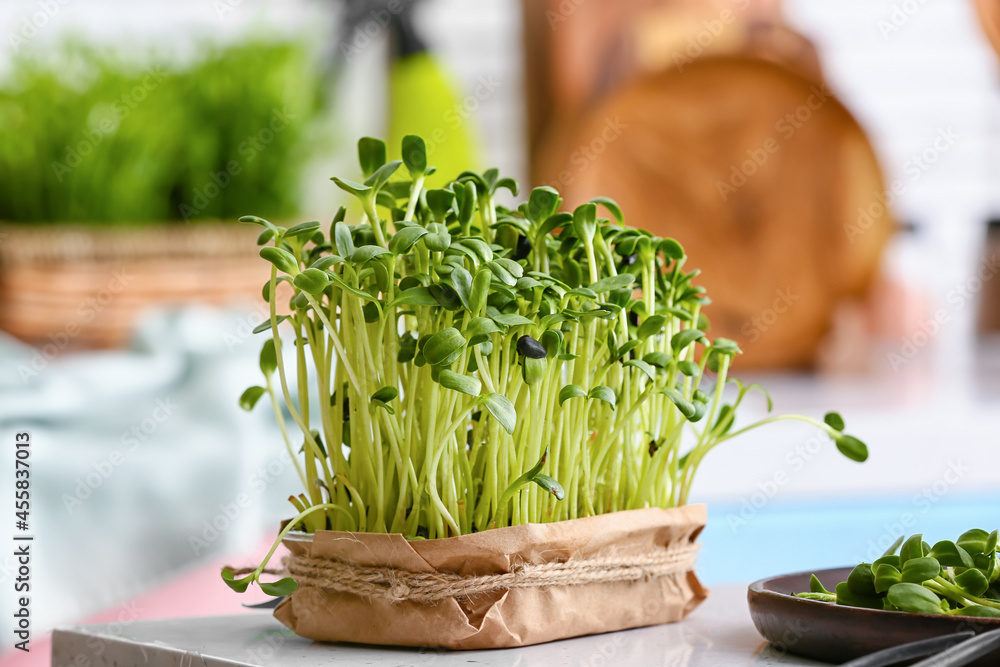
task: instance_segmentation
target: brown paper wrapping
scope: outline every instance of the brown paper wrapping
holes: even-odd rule
[[[679,621],[700,604],[707,594],[693,571],[631,582],[607,582],[540,588],[515,588],[469,598],[448,598],[437,603],[395,602],[303,585],[279,604],[273,615],[300,636],[319,641],[343,641],[387,645],[475,649],[523,646],[572,637]],[[702,504],[670,509],[652,508],[626,511],[554,523],[515,526],[444,539],[407,541],[402,535],[321,531],[312,536],[291,537],[284,542],[291,552],[316,558],[330,558],[363,566],[396,568],[413,572],[448,572],[471,576],[510,573],[512,563],[540,564],[590,558],[610,553],[639,555],[695,540],[707,521],[706,510]]]

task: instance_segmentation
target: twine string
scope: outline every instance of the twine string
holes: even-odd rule
[[[414,572],[392,568],[363,566],[333,559],[291,554],[283,560],[285,569],[300,585],[326,589],[394,602],[408,601],[430,603],[457,597],[470,597],[500,590],[580,585],[597,583],[646,581],[660,577],[684,573],[693,570],[698,544],[685,544],[642,554],[612,555],[537,564],[516,564],[511,571],[499,574],[467,576],[448,572]]]

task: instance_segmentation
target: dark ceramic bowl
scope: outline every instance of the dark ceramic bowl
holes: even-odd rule
[[[1000,628],[1000,619],[917,614],[856,608],[797,598],[793,594],[808,591],[811,571],[763,579],[749,585],[748,598],[751,617],[758,631],[776,650],[827,662],[840,663],[887,648],[922,639],[964,631],[983,632]],[[840,568],[814,572],[828,590],[833,590],[836,584],[847,579],[852,568]],[[1000,652],[995,652],[971,664],[980,667],[997,667],[1000,663]]]

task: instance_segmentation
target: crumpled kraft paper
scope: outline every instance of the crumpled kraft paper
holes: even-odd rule
[[[319,641],[342,641],[387,645],[473,649],[523,646],[561,639],[679,621],[700,604],[708,594],[692,571],[631,582],[604,582],[541,588],[514,588],[462,599],[448,598],[435,603],[395,602],[304,585],[278,604],[273,615],[300,636]],[[537,564],[614,554],[640,554],[694,541],[708,519],[704,504],[669,509],[655,508],[631,510],[560,522],[507,527],[451,538],[408,542],[402,535],[328,531],[284,540],[291,553],[318,558],[329,558],[371,567],[388,567],[416,572],[448,572],[471,576],[507,573],[517,563]]]

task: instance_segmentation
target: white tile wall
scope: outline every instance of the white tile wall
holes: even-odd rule
[[[948,210],[969,217],[961,224],[978,225],[982,212],[1000,205],[1000,192],[990,187],[1000,175],[995,154],[1000,138],[1000,80],[996,57],[982,36],[971,2],[956,0],[841,0],[835,3],[818,0],[788,0],[790,19],[819,45],[828,74],[838,92],[870,132],[890,177],[903,177],[903,163],[928,146],[938,128],[952,126],[962,138],[904,195],[899,212],[917,222],[937,226]],[[884,29],[899,15],[908,17],[892,33]],[[902,8],[917,9],[906,15]]]
[[[897,217],[922,226],[921,249],[930,279],[932,309],[945,304],[947,292],[970,277],[979,263],[985,218],[1000,211],[1000,71],[998,59],[983,36],[971,0],[785,0],[791,22],[818,44],[827,74],[834,88],[868,131],[883,164],[888,183],[901,178],[907,185],[896,206]],[[965,308],[939,336],[930,352],[940,370],[971,367],[976,364],[972,345],[975,308]],[[906,171],[912,159],[931,147],[940,129],[952,128],[958,139],[914,180]]]

